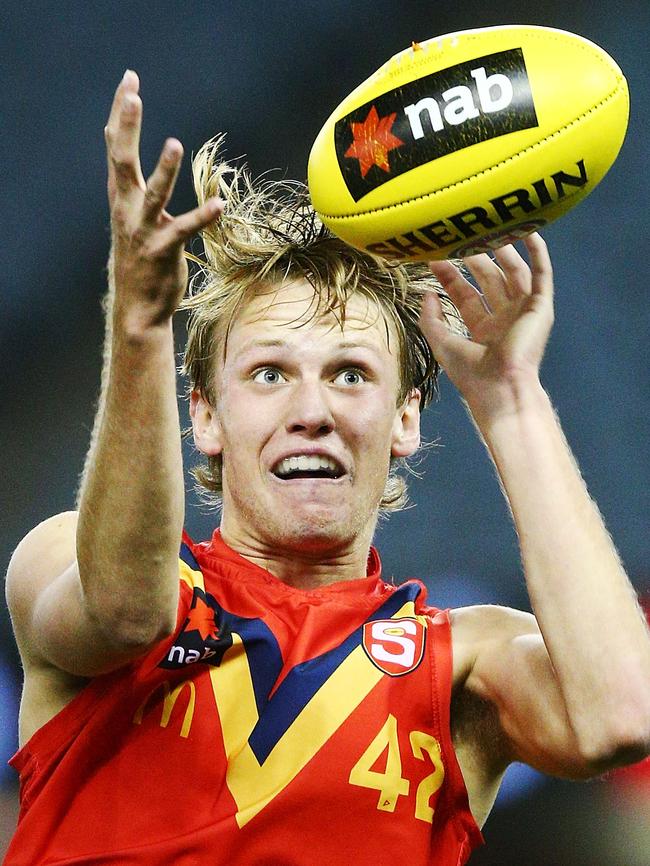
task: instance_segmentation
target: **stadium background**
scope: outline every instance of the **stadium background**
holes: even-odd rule
[[[2,211],[3,265],[0,321],[3,494],[0,557],[3,569],[20,537],[45,516],[72,507],[76,482],[87,446],[99,376],[102,327],[99,305],[109,242],[102,132],[114,88],[127,65],[140,73],[144,103],[143,164],[148,174],[166,135],[179,136],[188,154],[219,130],[228,132],[228,155],[246,154],[254,174],[278,167],[287,177],[304,179],[310,144],[327,115],[353,87],[409,42],[464,28],[505,23],[537,23],[574,31],[598,42],[618,60],[631,84],[632,114],[627,140],[610,174],[584,204],[545,232],[556,268],[557,322],[542,373],[591,490],[601,508],[637,589],[650,594],[648,516],[650,509],[649,433],[647,205],[650,195],[646,132],[650,105],[647,59],[650,7],[639,0],[621,0],[613,6],[583,2],[411,2],[319,0],[106,3],[35,2],[8,2],[0,14],[1,111],[4,153]],[[527,608],[514,534],[488,460],[450,386],[443,382],[441,398],[425,415],[425,435],[442,447],[432,448],[423,464],[424,477],[411,484],[416,507],[382,524],[377,537],[388,575],[423,577],[438,606],[491,601]],[[472,866],[647,866],[650,862],[650,772],[583,784],[548,780],[522,767],[513,767],[485,832],[488,847],[473,858]],[[6,609],[0,604],[0,854],[15,824],[17,794],[14,773],[3,765],[14,749],[20,669]],[[206,536],[214,520],[189,496],[187,526],[195,537]],[[193,204],[187,158],[171,209],[176,212]]]

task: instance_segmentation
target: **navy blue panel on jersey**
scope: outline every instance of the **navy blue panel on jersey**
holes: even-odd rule
[[[260,764],[264,762],[276,744],[310,700],[339,666],[362,641],[363,625],[353,632],[341,644],[318,657],[296,665],[283,681],[265,708],[249,739],[249,743]],[[381,606],[367,618],[366,622],[381,619],[390,619],[407,601],[415,601],[422,588],[416,583],[409,583],[402,586]],[[247,648],[250,666],[253,674],[253,662],[244,633],[240,632]]]

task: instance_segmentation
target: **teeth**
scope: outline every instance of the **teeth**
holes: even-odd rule
[[[336,462],[332,459],[328,457],[320,455],[299,455],[285,458],[277,465],[275,471],[277,475],[284,476],[296,471],[311,472],[321,470],[331,471],[338,474],[339,468]]]

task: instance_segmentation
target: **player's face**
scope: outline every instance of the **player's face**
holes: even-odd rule
[[[398,342],[393,330],[387,338],[385,319],[374,305],[359,295],[349,300],[343,330],[333,316],[312,319],[314,294],[307,281],[298,281],[252,300],[237,317],[228,335],[225,356],[216,373],[216,408],[193,397],[193,417],[197,446],[206,453],[223,455],[223,530],[225,538],[254,546],[317,552],[370,543],[391,457],[412,454],[419,444],[419,394],[415,394],[397,406],[399,389]]]

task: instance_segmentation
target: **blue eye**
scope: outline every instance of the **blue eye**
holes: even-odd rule
[[[254,376],[253,381],[257,383],[272,385],[278,384],[282,382],[286,382],[286,380],[278,369],[270,367],[259,369]]]
[[[355,369],[346,369],[337,376],[335,380],[336,383],[351,386],[357,385],[363,383],[365,379],[361,372]]]

